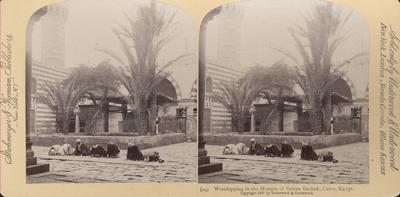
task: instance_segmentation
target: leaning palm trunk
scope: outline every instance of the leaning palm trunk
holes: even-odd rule
[[[95,131],[95,126],[96,120],[97,120],[100,113],[101,111],[102,113],[101,107],[98,107],[98,108],[95,113],[92,117],[90,121],[89,122],[88,126],[85,128],[87,128],[87,132],[90,133],[94,133]]]
[[[271,123],[273,119],[273,118],[276,114],[277,110],[277,108],[275,105],[274,107],[269,113],[264,115],[263,120],[260,127],[260,132],[262,135],[266,135],[270,133],[271,127]]]

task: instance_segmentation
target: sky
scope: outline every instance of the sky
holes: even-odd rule
[[[312,13],[314,6],[322,2],[318,0],[250,0],[231,4],[241,11],[241,20],[235,20],[236,28],[240,35],[240,39],[231,40],[231,42],[239,42],[241,61],[240,68],[244,70],[249,67],[258,64],[268,66],[279,60],[283,59],[289,65],[295,64],[275,48],[282,49],[296,55],[297,51],[294,46],[294,41],[288,31],[292,26],[304,24],[303,16],[308,16]],[[333,58],[334,62],[339,62],[352,56],[359,53],[369,52],[369,28],[365,19],[355,10],[346,6],[335,4],[336,8],[341,10],[344,16],[351,12],[353,13],[342,31],[349,31],[348,37],[336,51]],[[352,64],[342,69],[353,82],[357,89],[357,97],[365,95],[365,91],[368,81],[368,73],[369,59],[367,55],[352,62]],[[209,58],[217,58],[218,40],[217,30],[220,22],[218,17],[214,17],[207,29],[207,49]]]
[[[65,63],[66,67],[75,67],[81,64],[92,66],[110,58],[95,48],[106,48],[121,54],[120,46],[112,30],[117,24],[126,25],[127,21],[124,14],[135,16],[138,7],[145,4],[149,6],[150,0],[67,0],[60,3],[67,9],[68,13],[67,19],[65,25]],[[192,18],[182,10],[178,10],[176,7],[163,3],[158,3],[159,8],[165,10],[166,14],[169,15],[176,12],[173,30],[175,35],[173,40],[161,51],[159,61],[164,63],[183,54],[192,54],[192,56],[181,61],[170,67],[167,71],[171,73],[176,81],[183,81],[181,89],[182,93],[188,97],[190,90],[197,75],[197,65],[195,65],[195,60],[197,48],[195,25]],[[33,58],[38,61],[41,61],[41,44],[43,37],[41,31],[41,22],[39,21],[35,26],[33,30]]]
[[[295,24],[301,25],[304,21],[302,16],[310,14],[314,6],[321,2],[317,0],[248,0],[232,4],[241,10],[241,19],[233,22],[237,23],[235,31],[239,31],[240,38],[230,41],[238,43],[241,57],[241,68],[245,69],[256,64],[271,65],[282,58],[286,59],[288,64],[293,64],[282,54],[272,48],[280,48],[295,53],[294,42],[287,30]],[[126,24],[125,13],[134,15],[138,6],[149,3],[149,0],[66,0],[62,2],[68,11],[68,17],[65,26],[65,55],[67,67],[74,67],[81,64],[94,65],[108,58],[105,54],[95,49],[97,47],[103,47],[119,52],[119,44],[111,30],[118,24]],[[168,13],[177,12],[175,23],[176,36],[174,40],[168,44],[160,57],[160,61],[164,62],[183,53],[191,53],[196,54],[198,46],[196,38],[197,31],[192,17],[184,11],[165,3],[157,4]],[[350,33],[347,39],[338,49],[334,56],[334,61],[340,61],[358,53],[369,51],[369,33],[368,24],[360,14],[348,7],[341,5],[336,6],[345,13],[354,12],[344,29]],[[174,77],[177,81],[182,81],[185,87],[181,87],[183,94],[189,94],[193,79],[197,77],[197,63],[195,55],[170,68],[175,72]],[[346,67],[342,71],[347,73],[357,88],[358,94],[364,94],[368,79],[368,56],[353,62],[351,66]],[[208,27],[207,46],[207,53],[209,57],[217,56],[218,40],[216,33],[217,26],[212,23],[218,24],[218,17],[215,17]],[[33,58],[40,61],[41,53],[41,25],[39,20],[33,31]]]

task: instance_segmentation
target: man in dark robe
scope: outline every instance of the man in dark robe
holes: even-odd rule
[[[91,155],[89,148],[83,143],[81,143],[80,139],[77,139],[76,142],[74,155],[81,156],[87,156]]]
[[[135,160],[135,161],[139,160],[143,160],[144,158],[144,157],[138,146],[133,144],[134,143],[128,143],[127,154],[127,159],[130,160]]]
[[[279,157],[281,156],[281,152],[278,147],[272,144],[268,144],[265,149],[266,156],[269,157]]]
[[[95,157],[107,157],[107,151],[100,145],[96,144],[96,145],[92,147],[90,151],[92,156]]]
[[[256,142],[254,138],[252,138],[251,141],[249,150],[248,154],[253,155],[265,155],[264,150],[262,146]]]
[[[286,141],[283,141],[281,145],[281,149],[282,157],[291,157],[294,151],[293,146]]]
[[[112,142],[111,142],[107,144],[107,156],[110,157],[114,157],[112,158],[118,157],[119,152],[120,154],[120,150],[118,146],[119,145],[117,145]]]
[[[317,154],[314,150],[312,146],[307,143],[309,142],[302,142],[301,157],[301,159],[306,160],[316,160],[318,159],[318,155]]]

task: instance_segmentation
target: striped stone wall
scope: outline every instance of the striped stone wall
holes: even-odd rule
[[[62,80],[66,78],[70,73],[68,69],[61,67],[48,66],[34,61],[32,69],[33,83],[36,83],[36,95],[44,94],[43,88],[46,82],[49,83],[54,83]],[[55,124],[56,126],[55,112],[51,110],[48,106],[38,101],[33,105],[34,113],[34,128],[32,134],[54,133],[56,129]]]
[[[212,87],[212,91],[208,91],[206,86],[206,119],[210,119],[209,123],[206,121],[206,124],[209,124],[204,127],[210,130],[205,132],[219,132],[217,133],[226,132],[231,132],[231,115],[225,107],[220,103],[216,102],[212,100],[212,94],[218,94],[222,93],[221,88],[221,83],[228,83],[234,80],[236,80],[243,75],[243,71],[241,71],[235,67],[224,66],[218,63],[212,62],[207,62],[206,75],[208,81],[207,85]],[[212,116],[208,118],[207,116]]]

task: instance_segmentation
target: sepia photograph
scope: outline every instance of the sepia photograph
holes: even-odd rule
[[[369,107],[369,29],[367,21],[358,13],[351,8],[340,4],[317,0],[250,0],[234,3],[225,4],[210,11],[203,19],[200,30],[199,73],[199,169],[199,183],[237,183],[250,184],[254,183],[267,184],[273,183],[288,184],[369,184],[369,133],[368,129]]]
[[[197,54],[196,29],[192,17],[175,6],[153,0],[134,1],[126,0],[68,0],[50,4],[36,11],[29,20],[26,33],[26,167],[26,183],[72,183],[161,182],[197,182],[197,176],[197,79]]]

